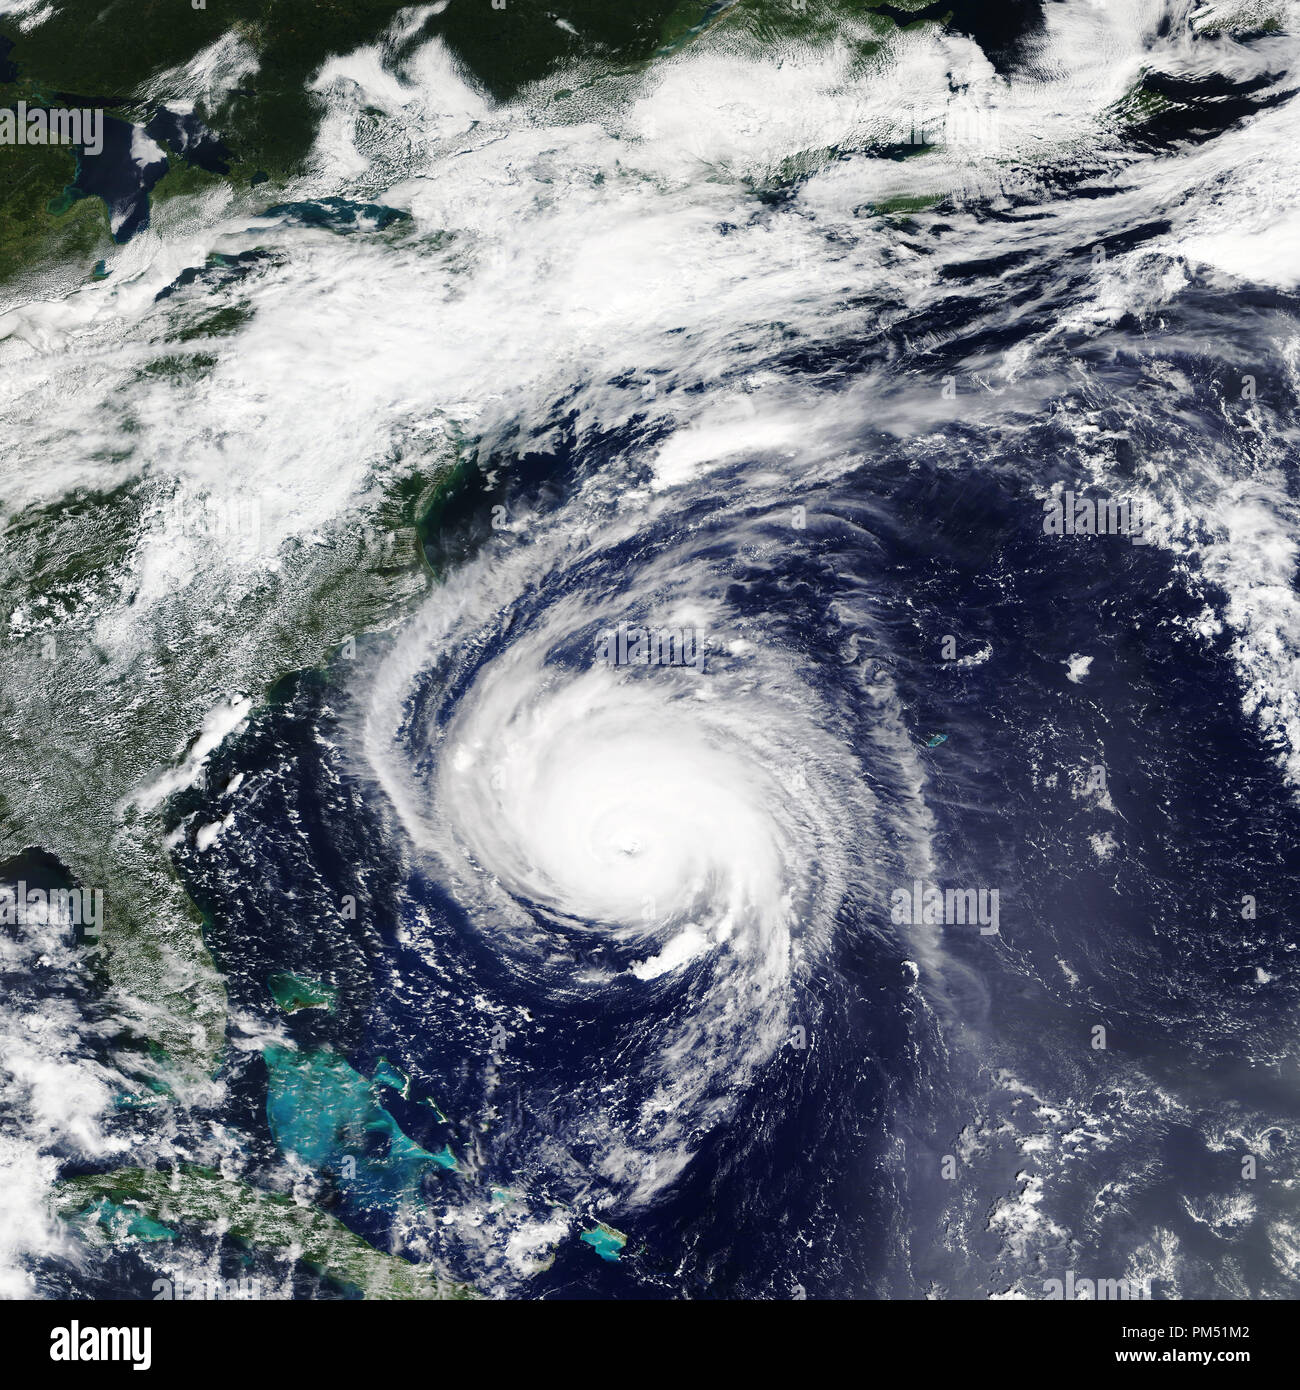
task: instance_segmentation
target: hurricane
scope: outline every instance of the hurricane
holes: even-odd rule
[[[629,4],[360,6],[299,49],[275,27],[203,14],[193,34],[126,56],[110,15],[93,20],[114,71],[62,53],[78,5],[0,4],[0,80],[108,109],[102,151],[79,150],[0,253],[0,355],[6,650],[0,669],[5,999],[0,1005],[0,1292],[15,1297],[456,1298],[1030,1300],[1112,1283],[1142,1298],[1294,1298],[1300,1290],[1295,833],[1300,829],[1300,594],[1296,593],[1300,274],[1297,7],[1279,0],[1058,0],[990,7],[785,0]]]

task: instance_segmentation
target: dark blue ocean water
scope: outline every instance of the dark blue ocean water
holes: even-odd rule
[[[1109,491],[1146,488],[1148,464],[1186,461],[1185,498],[1194,506],[1206,469],[1248,481],[1264,452],[1294,437],[1295,392],[1270,343],[1296,317],[1296,297],[1194,278],[1156,320],[1137,309],[1100,330],[1068,325],[1089,296],[1094,259],[1156,243],[1169,223],[1121,197],[1124,173],[1099,165],[1053,175],[1050,187],[891,221],[899,240],[935,253],[970,240],[925,304],[879,290],[856,337],[774,350],[765,367],[854,418],[851,468],[768,484],[758,455],[704,472],[617,544],[574,547],[502,602],[451,656],[433,654],[409,686],[389,750],[425,787],[436,782],[445,734],[488,674],[559,611],[610,612],[650,575],[683,576],[798,674],[821,732],[842,751],[843,803],[865,786],[876,812],[852,827],[849,864],[807,968],[792,975],[791,1037],[751,1074],[720,1055],[685,1167],[641,1201],[607,1171],[613,1140],[654,1096],[659,1039],[704,1011],[727,981],[716,953],[647,981],[632,973],[639,948],[526,900],[527,929],[498,935],[413,839],[356,749],[372,675],[401,636],[368,635],[324,669],[290,676],[208,763],[203,785],[174,799],[175,866],[206,919],[206,939],[229,987],[232,1027],[224,1107],[186,1121],[238,1132],[252,1180],[274,1185],[309,1144],[322,1205],[379,1247],[430,1260],[500,1296],[625,1298],[1039,1296],[1051,1277],[1144,1277],[1158,1298],[1295,1293],[1269,1253],[1269,1222],[1284,1222],[1300,1124],[1294,1051],[1298,807],[1281,762],[1286,739],[1244,707],[1237,631],[1204,619],[1230,600],[1198,545],[1140,545],[1123,536],[1049,536],[1042,527],[1044,489],[1096,492],[1093,464],[1105,438]],[[472,448],[422,526],[434,610],[455,577],[533,540],[495,531],[494,508],[558,529],[592,479],[626,492],[647,484],[662,425],[583,433],[574,389],[534,426],[534,447],[508,457]],[[1194,149],[1258,108],[1254,85],[1204,81],[1168,89],[1182,103],[1134,135],[1134,151]],[[274,1054],[243,1043],[260,1029],[282,1029],[304,1056],[342,1058],[370,1097],[365,1123],[335,1129],[339,1091],[298,1093],[288,1131]],[[914,880],[999,890],[999,934],[949,923],[934,940],[891,918],[890,890]],[[539,1270],[523,1278],[504,1254],[511,1231],[539,1228],[556,1212],[568,1226]],[[1026,382],[991,386],[969,364],[1007,357],[1064,324]],[[333,1007],[282,1012],[268,982],[286,973],[332,990]],[[562,683],[589,660],[591,632],[577,624],[548,651],[547,674]],[[1115,199],[1104,234],[1071,243],[1069,214]],[[600,1221],[627,1237],[613,1260],[579,1237]],[[200,852],[193,832],[234,812],[233,829]],[[1013,32],[986,36],[999,65],[1015,61]],[[407,1168],[398,1132],[429,1157]],[[592,1118],[594,1094],[607,1096],[608,1129]],[[579,982],[602,971],[615,982],[597,991]]]
[[[814,1021],[815,1046],[781,1050],[663,1200],[607,1219],[630,1239],[616,1262],[572,1240],[528,1287],[530,1296],[920,1296],[932,1281],[958,1296],[1051,1274],[1050,1266],[1011,1268],[986,1219],[1023,1170],[1024,1110],[990,1081],[1001,1067],[1042,1097],[1067,1099],[1107,1141],[1061,1163],[1048,1200],[1063,1269],[1124,1271],[1142,1226],[1169,1224],[1194,1252],[1218,1239],[1186,1218],[1186,1206],[1234,1191],[1241,1153],[1207,1146],[1208,1124],[1229,1115],[1295,1116],[1287,1041],[1295,1002],[1291,976],[1296,810],[1260,728],[1244,715],[1227,636],[1202,641],[1191,625],[1205,598],[1198,576],[1164,550],[1117,538],[1044,536],[1031,483],[1069,466],[1073,443],[1047,422],[1016,423],[1007,440],[954,428],[926,460],[864,429],[869,465],[830,488],[798,493],[810,523],[779,566],[757,558],[756,539],[785,525],[785,512],[709,520],[744,487],[744,469],[713,478],[670,523],[589,566],[547,575],[529,603],[600,590],[690,529],[689,560],[718,576],[737,622],[756,621],[798,659],[839,721],[847,752],[872,760],[874,711],[858,700],[861,662],[889,672],[919,747],[940,732],[945,742],[922,751],[940,882],[1001,887],[1001,934],[991,941],[966,926],[944,928],[945,978],[931,1013],[910,992],[908,931],[890,926],[888,903],[849,886],[816,978],[801,983],[796,1015]],[[707,964],[651,991],[640,984],[586,998],[550,989],[495,953],[436,878],[410,864],[389,813],[335,751],[347,738],[348,671],[295,680],[211,766],[211,787],[246,774],[237,799],[204,799],[196,824],[238,808],[240,832],[177,862],[212,920],[208,935],[239,1011],[275,1017],[266,981],[277,970],[329,982],[341,992],[337,1012],[305,1011],[287,1025],[302,1047],[333,1046],[367,1077],[386,1059],[411,1079],[407,1098],[385,1089],[382,1102],[406,1134],[431,1153],[448,1145],[470,1171],[428,1177],[432,1210],[478,1186],[511,1187],[545,1135],[567,1132],[566,1093],[617,1054],[624,1076],[639,1074],[638,1037],[713,987]],[[1003,1153],[957,1204],[939,1166],[969,1119],[972,1090]],[[442,513],[434,558],[471,555],[497,493],[465,490],[472,503]],[[536,498],[560,497],[602,459],[578,453],[529,460],[513,475]],[[548,1183],[547,1198],[594,1211],[593,1154],[579,1145]],[[417,715],[444,718],[508,633],[435,690],[411,692]],[[271,1155],[274,1147],[257,1113],[267,1076],[254,1062],[236,1076],[241,1120]],[[384,1244],[395,1213],[381,1205],[352,1210],[356,1229]],[[1102,817],[1078,787],[1099,766],[1114,813]],[[438,1253],[471,1279],[476,1255],[448,1236]],[[995,657],[967,667],[934,659],[947,635],[963,657],[991,648]],[[494,1044],[494,1024],[522,1006],[534,1025]],[[1119,1180],[1122,1220],[1098,1220],[1098,1195]],[[1089,837],[1118,825],[1118,847],[1101,858]],[[1193,297],[1195,312],[1244,312],[1207,294]],[[486,1073],[495,1065],[494,1119],[482,1127]],[[1214,428],[1208,417],[1146,425],[1148,429]],[[1092,655],[1086,680],[1068,679],[1073,654]],[[1256,898],[1257,917],[1241,919],[1242,894]],[[352,895],[357,920],[340,919],[338,904]],[[861,657],[845,662],[845,641],[857,634]],[[890,853],[887,805],[879,853]]]

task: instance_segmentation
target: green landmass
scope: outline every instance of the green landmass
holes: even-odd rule
[[[321,1009],[331,1013],[338,1002],[338,990],[331,986],[286,972],[276,972],[268,978],[268,987],[278,1006],[286,1012],[291,1013],[311,1009]]]
[[[70,1179],[57,1188],[56,1214],[78,1226],[87,1240],[111,1240],[114,1236],[104,1225],[104,1212],[129,1211],[141,1230],[198,1228],[224,1231],[253,1248],[284,1258],[294,1258],[339,1284],[370,1299],[471,1299],[479,1296],[473,1287],[447,1279],[430,1265],[416,1265],[374,1249],[335,1218],[314,1207],[301,1206],[283,1194],[267,1192],[200,1166],[184,1166],[169,1172],[128,1169]]]

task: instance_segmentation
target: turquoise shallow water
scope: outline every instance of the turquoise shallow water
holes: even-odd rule
[[[288,1297],[427,1292],[433,1270],[499,1298],[1041,1298],[1065,1280],[1133,1279],[1167,1297],[1294,1294],[1294,949],[1299,606],[1295,580],[1296,340],[1294,34],[1177,5],[1007,7],[997,22],[811,5],[806,19],[741,2],[666,18],[646,5],[584,30],[588,7],[526,15],[549,42],[480,59],[439,17],[398,16],[382,50],[338,52],[313,80],[311,170],[169,209],[163,196],[104,277],[6,315],[0,349],[15,600],[0,691],[23,736],[4,745],[6,835],[57,849],[69,883],[108,881],[110,951],[92,957],[60,925],[5,939],[5,1117],[24,1203],[74,1176],[85,1259],[31,1237],[7,1276],[47,1292],[146,1293],[163,1261],[260,1277]],[[1054,496],[1142,507],[1143,537],[1044,528]]]

